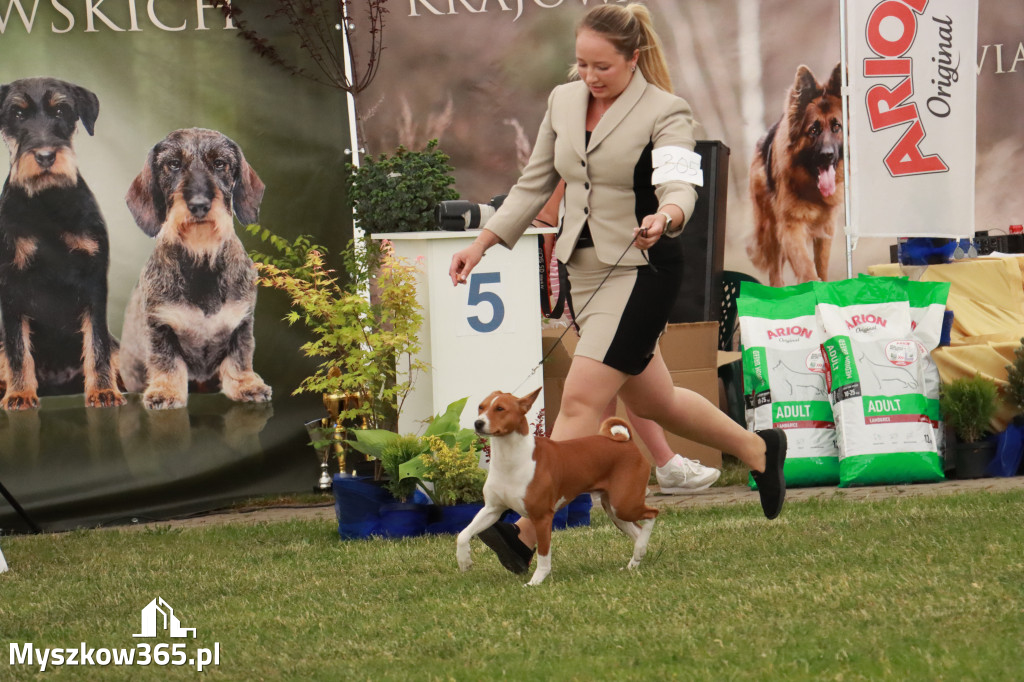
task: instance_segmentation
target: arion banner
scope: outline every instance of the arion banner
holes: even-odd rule
[[[975,176],[977,75],[973,57],[977,52],[978,0],[847,0],[848,45],[851,235],[875,237],[971,237],[975,230]]]

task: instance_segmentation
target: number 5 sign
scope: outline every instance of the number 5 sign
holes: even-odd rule
[[[500,272],[472,272],[467,283],[466,292],[466,300],[460,326],[460,336],[472,334],[509,333],[514,332],[514,326],[506,316],[505,302],[506,298]]]
[[[473,232],[434,232],[398,233],[373,236],[391,240],[397,256],[418,264],[416,296],[422,307],[424,323],[420,333],[422,348],[416,358],[428,364],[428,369],[416,375],[412,390],[404,402],[399,421],[399,432],[421,432],[425,421],[444,411],[451,402],[468,397],[471,407],[494,390],[518,390],[523,395],[542,385],[542,372],[535,372],[542,355],[540,305],[538,287],[538,236],[544,232],[531,229],[510,249],[495,246],[469,275],[465,283],[454,286],[448,271],[453,256],[476,238]],[[467,407],[459,419],[462,427],[473,428],[477,410]],[[538,412],[543,404],[540,400],[533,408]]]

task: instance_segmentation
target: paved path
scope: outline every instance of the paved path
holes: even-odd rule
[[[792,488],[787,491],[787,502],[816,498],[825,499],[835,497],[852,500],[875,500],[896,497],[911,497],[923,495],[944,495],[977,490],[997,492],[1024,489],[1024,475],[1007,478],[988,478],[968,480],[952,480],[927,484],[876,486],[840,489],[835,487]],[[226,510],[189,518],[143,524],[131,527],[167,526],[172,527],[199,527],[238,523],[254,524],[295,520],[321,520],[333,523],[335,519],[333,503],[312,505],[290,505]],[[744,486],[722,486],[683,495],[660,495],[654,486],[647,502],[653,506],[685,508],[759,502],[757,493]]]
[[[983,490],[996,492],[1014,490],[1024,490],[1024,475],[1007,478],[989,478],[965,480],[949,480],[936,483],[858,487],[841,489],[833,486],[827,487],[791,488],[787,490],[786,502],[805,500],[814,498],[825,499],[835,497],[852,500],[875,500],[896,497],[909,497],[925,495],[947,495],[969,490]],[[744,486],[725,486],[711,488],[686,495],[665,496],[656,494],[648,498],[649,504],[685,508],[698,506],[730,504],[747,502],[758,503],[758,493]]]

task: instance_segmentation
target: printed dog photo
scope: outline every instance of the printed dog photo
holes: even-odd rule
[[[121,349],[121,371],[128,391],[143,392],[143,404],[150,409],[184,408],[189,391],[208,392],[219,390],[235,402],[265,402],[271,399],[271,389],[253,370],[253,318],[256,301],[256,270],[234,230],[233,213],[243,224],[256,223],[265,186],[245,159],[239,145],[218,131],[196,128],[173,131],[151,149],[144,167],[132,184],[125,200],[139,227],[157,242],[131,295],[125,315]]]
[[[783,286],[783,268],[790,264],[798,283],[815,280],[826,281],[829,258],[838,210],[842,203],[844,182],[842,110],[841,97],[842,75],[840,65],[836,65],[827,83],[821,85],[806,66],[799,67],[793,84],[787,93],[784,114],[758,142],[750,168],[749,192],[753,203],[755,235],[747,250],[753,264],[768,275],[769,284],[774,287]]]
[[[96,199],[80,173],[72,141],[79,120],[91,136],[100,110],[97,95],[81,86],[49,77],[20,79],[0,86],[0,131],[10,151],[10,171],[0,195],[0,344],[0,406],[5,410],[24,410],[39,407],[39,396],[84,393],[87,407],[108,407],[126,404],[116,384],[117,342],[108,331],[107,318],[109,243],[106,225]]]

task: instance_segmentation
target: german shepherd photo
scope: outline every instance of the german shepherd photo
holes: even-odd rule
[[[753,264],[768,275],[769,284],[774,287],[783,286],[783,267],[789,263],[798,283],[814,280],[826,280],[836,215],[843,200],[844,167],[841,91],[842,79],[841,66],[837,64],[826,84],[820,84],[808,67],[801,65],[787,94],[782,118],[759,140],[751,163],[749,185],[754,211],[755,235],[747,250]]]

